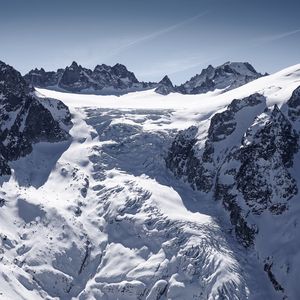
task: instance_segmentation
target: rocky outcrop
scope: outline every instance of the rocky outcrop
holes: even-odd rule
[[[171,81],[168,76],[165,76],[158,84],[157,89],[156,87],[155,92],[164,95],[168,95],[170,93],[175,92],[175,89]]]
[[[240,115],[247,114],[246,120],[250,123],[255,117],[257,111],[262,111],[265,107],[265,98],[261,95],[255,94],[241,100],[233,100],[226,110],[215,114],[208,120],[209,126],[206,124],[201,125],[208,127],[206,135],[197,138],[198,128],[194,126],[186,130],[179,133],[172,144],[166,160],[167,166],[179,177],[183,177],[196,189],[206,192],[211,192],[216,178],[216,172],[231,148],[235,146],[234,143],[240,142],[242,138],[243,132],[246,128],[240,128],[245,126],[238,123],[238,119]],[[238,131],[234,134],[238,126]]]
[[[32,150],[32,144],[42,141],[55,142],[61,141],[69,138],[68,129],[71,125],[71,117],[68,108],[62,102],[51,99],[44,99],[42,100],[35,96],[34,91],[16,70],[0,61],[0,117],[2,121],[0,129],[0,175],[10,174],[10,170],[8,166],[8,161],[15,160],[31,152]]]
[[[175,88],[177,91],[186,94],[199,94],[220,89],[227,91],[236,88],[260,77],[264,75],[257,72],[249,63],[237,62],[228,62],[224,64],[215,68],[210,65],[205,69],[203,69],[201,73],[194,76],[188,81],[181,85]]]

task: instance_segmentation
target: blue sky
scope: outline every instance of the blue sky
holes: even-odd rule
[[[259,71],[269,73],[300,62],[300,0],[254,0],[250,1],[240,0],[109,0],[53,0],[49,1],[35,0],[0,0],[0,59],[12,65],[23,73],[35,67],[43,67],[47,70],[53,70],[68,65],[74,60],[84,66],[93,68],[96,64],[104,63],[108,64],[123,63],[142,80],[159,80],[167,73],[175,83],[183,82],[209,64],[218,65],[228,61],[249,61]]]

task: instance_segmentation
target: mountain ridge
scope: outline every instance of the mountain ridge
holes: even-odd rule
[[[72,64],[64,69],[59,69],[55,72],[51,71],[47,73],[43,68],[35,69],[24,75],[25,80],[31,85],[42,88],[55,88],[72,92],[112,94],[121,95],[130,92],[151,89],[155,88],[155,91],[164,95],[175,92],[185,94],[200,94],[219,89],[227,90],[235,88],[263,76],[259,73],[248,63],[228,62],[215,68],[210,65],[199,74],[196,75],[182,85],[174,86],[167,74],[159,83],[149,82],[140,82],[136,77],[133,72],[128,71],[124,65],[118,63],[111,67],[104,64],[95,66],[94,70],[85,68],[73,61]]]

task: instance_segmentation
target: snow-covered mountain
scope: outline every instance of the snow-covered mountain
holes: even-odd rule
[[[299,161],[300,107],[300,64],[272,75],[264,76],[237,88],[225,86],[198,95],[168,94],[164,87],[173,88],[167,77],[161,81],[159,94],[152,89],[116,96],[74,94],[38,88],[34,92],[18,77],[16,82],[9,76],[0,79],[3,84],[2,94],[8,94],[10,85],[24,87],[31,103],[36,101],[49,111],[65,135],[62,139],[35,138],[27,155],[5,161],[11,172],[0,178],[0,298],[11,299],[191,299],[296,299],[300,293],[297,280],[300,275],[298,266],[300,261],[299,240],[300,205],[298,199],[300,175],[297,166]],[[67,108],[56,110],[57,106],[48,103],[62,103],[71,111],[72,128]],[[51,137],[57,128],[50,126],[47,136]],[[1,97],[8,103],[14,103],[14,98]]]
[[[128,71],[126,67],[121,64],[117,64],[112,67],[104,64],[95,66],[94,70],[83,67],[74,62],[64,69],[58,69],[56,72],[52,71],[46,72],[43,68],[32,70],[24,76],[25,81],[35,87],[44,88],[61,91],[67,91],[75,93],[114,95],[120,95],[135,91],[141,91],[150,89],[154,89],[158,93],[164,95],[175,92],[185,94],[200,94],[219,89],[227,90],[235,88],[245,84],[262,76],[262,74],[258,73],[249,63],[233,62],[228,62],[215,68],[210,65],[208,68],[202,70],[200,74],[193,77],[185,83],[175,87],[167,75],[159,83],[149,82],[140,82],[135,76],[133,72]]]
[[[225,91],[236,88],[245,84],[251,81],[263,76],[254,69],[253,66],[246,62],[228,62],[224,64],[214,68],[211,64],[205,69],[203,69],[201,73],[196,75],[189,80],[185,83],[177,87],[177,91],[184,94],[196,94],[205,93],[209,91],[213,91],[217,89],[221,89]]]
[[[157,88],[158,92],[163,89],[167,89],[163,86],[167,83],[163,79],[160,83],[148,82],[140,82],[136,77],[134,73],[127,70],[125,66],[121,64],[117,64],[112,67],[104,64],[98,65],[92,70],[81,66],[74,61],[71,65],[63,69],[59,69],[56,71],[46,71],[42,68],[32,70],[23,76],[27,83],[35,87],[44,88],[62,91],[67,91],[75,93],[112,95],[120,95],[135,91],[139,91]]]
[[[174,88],[173,84],[167,75],[158,83],[156,90],[155,88],[155,92],[163,95],[167,95],[168,94],[176,91],[175,86]]]
[[[71,117],[68,108],[62,102],[52,99],[47,99],[42,101],[34,94],[34,90],[25,82],[20,73],[8,65],[0,61],[0,117],[1,121],[0,132],[0,175],[10,175],[11,171],[8,162],[19,158],[31,152],[33,144],[44,141],[53,142],[57,142],[69,139],[68,129],[71,125]]]
[[[72,64],[64,69],[58,69],[55,73],[54,71],[46,72],[43,68],[32,70],[24,76],[25,81],[35,87],[47,88],[72,92],[108,94],[114,94],[118,95],[134,91],[150,89],[156,87],[155,83],[147,82],[139,82],[133,73],[127,70],[125,66],[121,64],[117,64],[112,67],[104,64],[95,66],[94,70],[83,67],[74,62]]]

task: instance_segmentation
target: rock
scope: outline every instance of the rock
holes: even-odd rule
[[[71,120],[69,110],[62,102],[51,99],[40,99],[35,96],[33,88],[28,85],[19,72],[2,62],[0,62],[0,92],[1,96],[0,101],[0,117],[3,121],[0,128],[0,169],[1,175],[10,175],[10,170],[8,164],[9,161],[14,160],[31,152],[32,148],[32,144],[43,141],[52,142],[56,142],[65,140],[69,138],[68,129],[71,125]]]
[[[290,121],[276,104],[272,110],[266,108],[266,98],[258,93],[240,100],[233,100],[227,108],[211,117],[209,126],[202,124],[202,128],[207,126],[207,134],[199,135],[198,128],[194,126],[178,134],[174,140],[166,158],[166,165],[176,176],[185,180],[190,183],[192,187],[206,193],[212,192],[216,200],[222,201],[223,205],[229,212],[229,216],[237,237],[244,246],[248,247],[254,244],[255,236],[259,229],[251,217],[267,211],[274,215],[283,214],[289,207],[288,203],[298,192],[296,181],[292,176],[289,170],[293,165],[294,156],[298,149],[299,136]],[[296,90],[287,104],[290,117],[296,118],[295,110],[298,106],[298,90]]]
[[[119,95],[134,91],[140,91],[154,88],[157,93],[164,95],[174,92],[185,94],[199,94],[220,89],[226,91],[240,86],[258,78],[264,75],[257,72],[249,63],[229,62],[215,68],[210,65],[199,74],[193,77],[185,83],[179,86],[174,87],[167,75],[159,83],[139,81],[133,73],[129,71],[125,66],[119,63],[113,66],[109,66],[104,64],[98,65],[93,70],[83,67],[74,62],[64,69],[58,69],[57,71],[46,72],[43,68],[32,70],[24,76],[25,81],[35,87],[63,90],[76,93],[87,93],[112,94]]]
[[[215,68],[210,65],[205,69],[203,69],[201,73],[194,76],[190,80],[175,88],[180,92],[184,94],[199,94],[220,89],[227,91],[231,89],[236,88],[260,77],[264,75],[257,72],[249,63],[237,62],[228,62],[224,64]]]
[[[76,93],[88,93],[111,94],[115,94],[117,95],[127,93],[131,91],[145,90],[156,86],[156,83],[139,82],[133,72],[128,71],[126,67],[121,64],[117,64],[112,67],[104,64],[98,65],[92,70],[81,66],[74,61],[72,64],[64,69],[59,69],[55,72],[47,72],[43,69],[38,70],[38,69],[33,70],[24,76],[27,83],[37,87],[63,90]]]
[[[155,92],[164,95],[166,95],[172,92],[175,92],[175,89],[171,81],[168,76],[165,76],[158,84],[157,89],[156,87]]]
[[[295,120],[299,119],[300,113],[300,86],[294,90],[291,97],[288,101],[287,103],[288,109],[288,115],[291,119],[293,121],[297,121]]]

